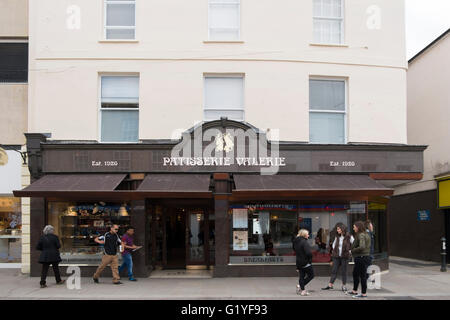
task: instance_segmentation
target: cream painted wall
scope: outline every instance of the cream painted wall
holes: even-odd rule
[[[28,37],[28,0],[0,0],[0,37]]]
[[[422,180],[396,189],[396,194],[401,194],[436,189],[436,183],[433,176],[450,172],[450,150],[449,146],[450,136],[450,91],[448,87],[450,71],[450,34],[443,38],[411,63],[407,74],[408,86],[408,144],[421,144],[430,146],[424,151],[424,176]]]
[[[202,119],[203,73],[245,73],[245,120],[260,128],[279,128],[281,140],[309,141],[308,80],[310,76],[342,77],[348,79],[348,142],[406,143],[406,73],[404,19],[404,1],[374,0],[345,0],[345,46],[312,46],[312,1],[286,0],[280,3],[267,0],[242,0],[241,25],[243,43],[204,43],[207,38],[207,0],[189,1],[137,0],[137,42],[124,43],[102,42],[102,1],[83,0],[76,2],[81,11],[80,30],[73,30],[66,28],[67,7],[74,2],[63,0],[48,0],[37,5],[31,2],[30,9],[30,77],[29,132],[51,132],[53,139],[97,140],[99,135],[98,107],[99,91],[99,75],[103,72],[140,72],[140,139],[170,138],[173,130],[189,128]],[[367,29],[368,8],[374,5],[380,10],[380,29]]]

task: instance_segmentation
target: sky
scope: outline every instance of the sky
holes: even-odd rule
[[[405,0],[406,10],[406,34],[407,56],[408,60],[424,48],[448,29],[450,28],[450,0]]]

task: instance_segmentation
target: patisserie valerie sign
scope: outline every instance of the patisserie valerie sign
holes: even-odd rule
[[[286,159],[279,156],[278,139],[278,132],[275,130],[271,132],[271,136],[270,149],[266,140],[258,137],[254,130],[232,129],[227,128],[224,132],[217,128],[203,130],[195,130],[193,135],[189,133],[184,135],[180,143],[175,146],[171,152],[171,157],[163,157],[163,166],[230,166],[234,165],[248,167],[261,167],[261,174],[276,174],[279,167],[286,166]]]

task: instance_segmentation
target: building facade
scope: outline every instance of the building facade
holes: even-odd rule
[[[13,268],[22,268],[22,272],[29,272],[29,198],[15,198],[12,191],[26,186],[30,183],[27,178],[28,170],[26,163],[25,137],[23,133],[27,131],[28,83],[28,0],[0,0],[0,135],[0,267]]]
[[[450,152],[448,148],[448,141],[450,134],[447,124],[450,119],[450,111],[449,107],[450,95],[446,87],[450,70],[450,64],[447,58],[450,52],[450,41],[449,30],[448,30],[425,48],[409,61],[409,67],[407,76],[408,82],[408,142],[412,144],[425,144],[429,146],[424,154],[424,174],[423,179],[396,187],[394,195],[391,201],[392,209],[398,213],[391,216],[390,223],[392,227],[390,236],[393,254],[423,260],[441,261],[441,237],[450,238],[449,212],[450,206]],[[405,243],[406,236],[409,240]]]
[[[43,226],[48,223],[54,224],[63,240],[63,265],[78,264],[88,275],[98,262],[102,252],[91,240],[113,223],[136,226],[136,241],[146,248],[135,253],[136,275],[146,276],[156,268],[213,268],[215,276],[254,276],[295,274],[292,238],[300,227],[311,231],[315,262],[321,272],[329,272],[329,244],[337,221],[350,226],[354,221],[372,218],[377,231],[376,250],[377,263],[384,268],[388,268],[387,209],[392,184],[422,179],[424,145],[407,145],[406,124],[406,70],[403,2],[339,0],[284,1],[281,5],[263,1],[207,0],[190,3],[183,1],[86,1],[73,6],[69,0],[30,4],[30,59],[29,116],[27,143],[32,184],[15,195],[31,197],[31,245],[38,240]],[[32,263],[31,273],[38,274],[38,265]],[[37,253],[31,252],[31,261],[37,260]]]

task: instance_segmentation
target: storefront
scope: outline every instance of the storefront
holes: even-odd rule
[[[387,203],[393,191],[389,186],[390,181],[421,179],[424,146],[390,145],[313,145],[301,143],[267,141],[265,134],[248,124],[224,119],[206,123],[186,132],[180,140],[142,141],[136,144],[119,144],[79,143],[60,141],[49,141],[41,134],[26,134],[32,185],[13,194],[20,197],[31,197],[31,247],[34,248],[46,223],[54,225],[62,242],[62,265],[80,265],[85,276],[92,275],[101,258],[101,249],[92,239],[107,231],[109,224],[120,224],[120,234],[129,224],[135,227],[135,242],[145,248],[134,252],[134,268],[137,276],[147,276],[156,268],[213,269],[216,277],[237,276],[295,276],[295,258],[291,242],[300,227],[310,231],[317,274],[330,274],[330,245],[336,223],[341,222],[350,227],[357,220],[372,220],[375,227],[376,263],[384,269],[388,268]],[[31,251],[31,275],[39,275],[38,252]]]
[[[19,153],[13,150],[5,150],[0,147],[0,264],[7,268],[14,267],[20,267],[21,262],[22,242],[22,226],[21,203],[21,199],[14,196],[12,191],[21,187],[21,171],[22,159]]]

